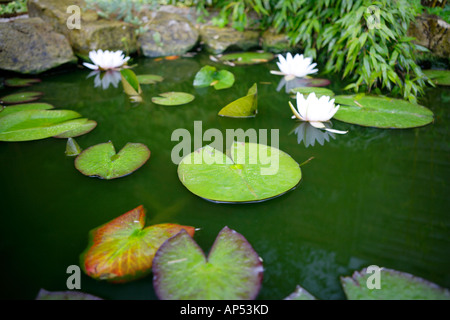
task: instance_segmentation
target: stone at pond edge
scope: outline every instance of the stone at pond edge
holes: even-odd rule
[[[103,50],[121,50],[130,53],[137,51],[136,43],[135,28],[129,24],[119,21],[113,20],[99,19],[95,12],[82,10],[87,6],[84,0],[28,0],[28,12],[31,17],[40,17],[57,31],[65,35],[76,53],[85,54],[92,50],[102,49]],[[77,5],[82,8],[81,17],[81,29],[69,29],[67,26],[67,20],[73,13],[67,13],[67,8],[72,5]]]
[[[33,18],[29,19],[17,19],[10,22],[0,23],[0,69],[18,72],[24,74],[37,74],[67,63],[76,62],[77,60],[66,38],[61,34],[54,32],[51,27],[40,18]]]
[[[245,30],[241,32],[229,27],[222,28],[209,25],[203,25],[200,29],[201,40],[203,41],[207,51],[214,54],[220,54],[227,50],[238,49],[245,51],[259,46],[259,32],[254,30]]]
[[[199,36],[198,32],[189,20],[175,13],[161,12],[147,12],[145,15],[150,22],[150,23],[146,25],[147,31],[138,37],[138,45],[140,48],[143,55],[147,57],[154,57],[176,55],[181,55],[192,49],[196,45]]]
[[[294,46],[291,45],[290,40],[287,34],[281,33],[276,33],[273,29],[269,29],[264,32],[261,36],[261,45],[264,51],[276,53],[289,52],[294,52],[299,50],[302,48],[298,45]]]

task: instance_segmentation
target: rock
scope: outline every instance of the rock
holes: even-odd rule
[[[85,56],[89,51],[98,49],[107,50],[121,50],[131,54],[137,50],[136,43],[135,27],[123,22],[113,20],[99,19],[97,14],[93,11],[83,10],[86,6],[85,0],[28,0],[28,12],[31,17],[39,17],[50,24],[55,30],[65,35],[68,39],[74,51]],[[68,6],[76,5],[80,7],[81,11],[81,19],[80,28],[69,29],[67,23],[68,19],[75,13],[71,11],[67,12]]]
[[[415,42],[418,44],[427,48],[435,55],[442,58],[450,58],[450,25],[439,17],[432,15],[424,14],[416,18],[416,19],[410,26],[408,30],[408,35],[416,38]]]
[[[143,55],[147,57],[154,57],[176,55],[181,55],[192,49],[196,45],[199,36],[198,32],[189,20],[177,14],[161,11],[157,12],[148,12],[145,14],[144,21],[148,20],[145,26],[146,31],[138,36],[138,45]]]
[[[289,52],[293,52],[297,51],[301,49],[300,45],[294,46],[290,43],[290,39],[286,34],[282,33],[276,33],[274,30],[270,29],[264,32],[261,36],[261,45],[264,51],[276,53]]]
[[[0,69],[8,70],[26,74],[37,74],[70,62],[77,62],[69,43],[63,35],[55,32],[46,22],[39,18],[31,18],[29,19],[19,19],[9,22],[0,23]]]
[[[206,24],[200,27],[200,31],[201,39],[203,42],[207,51],[214,54],[220,54],[227,50],[240,50],[245,51],[259,46],[259,31],[250,30],[238,31],[230,27],[224,27],[222,28]]]

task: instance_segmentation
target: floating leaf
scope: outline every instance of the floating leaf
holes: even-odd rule
[[[96,296],[78,291],[70,290],[72,291],[63,291],[51,292],[41,288],[36,298],[36,300],[104,300]]]
[[[33,84],[41,82],[41,80],[39,79],[35,79],[29,78],[31,79],[21,78],[9,78],[11,79],[6,79],[4,82],[5,85],[9,87],[25,87],[33,85]]]
[[[335,103],[341,105],[334,118],[341,121],[353,124],[364,126],[383,128],[410,128],[423,126],[433,122],[433,112],[425,107],[402,100],[384,97],[359,95],[352,96],[335,96]]]
[[[231,87],[234,83],[235,79],[233,74],[227,70],[223,70],[217,71],[215,67],[206,65],[208,66],[201,67],[200,71],[195,75],[193,86],[196,87],[204,87],[213,86],[217,90],[223,89]]]
[[[242,118],[255,117],[257,113],[257,84],[255,83],[248,91],[247,95],[232,102],[220,110],[219,115],[229,117]]]
[[[219,233],[210,251],[207,259],[203,252],[193,239],[184,230],[168,240],[160,247],[155,256],[153,267],[153,282],[156,294],[160,299],[169,300],[242,300],[255,299],[259,292],[263,275],[263,268],[261,260],[247,240],[240,234],[235,231],[225,227]]]
[[[301,171],[299,165],[287,154],[273,147],[252,143],[234,142],[231,148],[231,155],[228,156],[210,146],[200,148],[182,159],[178,167],[178,175],[181,182],[190,191],[200,197],[215,202],[257,202],[267,200],[279,196],[296,187],[301,179]]]
[[[450,300],[450,294],[449,290],[440,287],[435,284],[423,279],[410,274],[390,269],[382,268],[379,274],[379,289],[371,286],[376,284],[372,277],[377,276],[373,271],[369,272],[365,269],[359,272],[354,272],[353,277],[341,277],[341,281],[345,294],[349,300]]]
[[[194,100],[194,96],[190,94],[182,92],[168,92],[164,93],[161,93],[160,96],[162,97],[154,97],[152,98],[152,102],[156,104],[170,106],[186,104]]]
[[[128,69],[122,69],[120,70],[124,91],[125,93],[130,96],[138,96],[142,93],[137,76],[136,75],[132,70]]]
[[[107,280],[113,282],[127,282],[144,276],[150,273],[154,256],[159,247],[168,239],[182,230],[193,236],[195,229],[189,226],[185,226],[169,223],[153,225],[144,228],[146,215],[142,205],[91,231],[89,238],[89,244],[86,250],[81,255],[81,264],[83,269],[88,276],[96,279]]]
[[[80,154],[82,150],[81,148],[75,140],[69,137],[66,146],[66,150],[65,152],[66,156],[76,156]]]
[[[97,122],[93,120],[86,119],[85,118],[83,123],[82,123],[74,129],[64,132],[53,137],[56,138],[67,138],[76,137],[87,133],[91,131],[97,126]]]
[[[4,110],[0,112],[0,118],[13,113],[26,110],[47,110],[55,108],[51,105],[46,103],[29,103],[27,104],[19,104],[11,106],[9,106],[3,109]]]
[[[326,88],[318,87],[300,87],[292,89],[291,88],[291,93],[296,93],[298,92],[305,96],[305,99],[310,93],[314,92],[319,99],[322,96],[327,96],[331,97],[335,96],[335,93],[331,90]]]
[[[22,92],[20,93],[16,93],[5,96],[1,98],[0,97],[0,102],[4,103],[5,104],[16,104],[29,102],[37,100],[42,96],[42,92]]]
[[[78,118],[82,115],[74,111],[68,110],[26,110],[13,113],[0,118],[0,141],[25,141],[42,139],[58,135],[64,132],[76,129],[86,123],[87,119],[83,118]]]
[[[138,169],[147,162],[150,156],[150,151],[144,144],[138,143],[128,143],[121,149],[119,153],[116,153],[113,143],[111,141],[92,146],[84,150],[75,160],[75,168],[85,175],[98,177],[104,179],[113,179],[122,177],[130,174]]]
[[[144,74],[146,75],[137,75],[138,82],[141,84],[155,84],[155,83],[163,81],[163,77],[162,77],[158,75],[148,74]]]
[[[436,84],[438,85],[445,86],[450,86],[450,70],[439,70],[431,69],[429,70],[423,70],[423,73]]]
[[[298,285],[295,291],[283,300],[316,300],[316,298],[303,288],[302,287]]]
[[[264,63],[269,61],[274,58],[274,54],[267,52],[242,52],[238,53],[232,53],[223,55],[219,57],[219,60],[223,62],[231,62],[238,65],[253,64]]]

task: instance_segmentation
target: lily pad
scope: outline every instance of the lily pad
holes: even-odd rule
[[[200,88],[203,87],[214,86],[215,90],[225,89],[231,87],[234,83],[235,79],[233,74],[227,70],[223,70],[217,71],[215,67],[207,65],[201,68],[200,70],[195,76],[193,85]]]
[[[341,281],[345,294],[349,300],[450,300],[450,294],[449,290],[442,288],[435,284],[423,279],[410,274],[390,269],[382,268],[379,274],[379,290],[375,287],[370,289],[367,283],[372,284],[370,277],[376,275],[364,269],[359,272],[355,272],[352,277],[341,277]]]
[[[160,96],[162,97],[154,97],[152,98],[152,102],[156,104],[170,106],[186,104],[194,100],[194,96],[190,94],[182,92],[168,92],[164,93],[161,93]]]
[[[126,176],[137,170],[146,163],[150,156],[150,150],[144,144],[138,143],[127,143],[117,154],[113,144],[110,140],[109,142],[92,146],[84,150],[75,160],[75,168],[85,175],[109,180]]]
[[[423,70],[423,73],[436,84],[438,85],[445,86],[450,86],[450,70],[439,70],[431,69],[429,70]]]
[[[283,300],[316,300],[316,298],[303,288],[302,287],[298,285],[295,291]]]
[[[36,300],[104,300],[94,295],[93,295],[78,291],[73,290],[67,291],[53,291],[55,292],[48,291],[44,289],[41,289],[38,294],[36,298]]]
[[[382,128],[397,128],[401,129],[418,127],[426,125],[433,122],[433,112],[426,107],[411,103],[404,100],[376,96],[355,95],[351,96],[334,96],[336,104],[340,104],[340,108],[333,118],[344,122],[364,126]]]
[[[291,93],[296,93],[298,92],[302,94],[303,94],[306,99],[309,94],[314,92],[319,99],[322,96],[327,96],[331,97],[335,96],[335,93],[331,90],[326,88],[320,87],[299,87],[297,88],[291,89]]]
[[[235,231],[225,227],[219,233],[211,249],[207,259],[202,250],[187,232],[183,230],[179,233],[165,242],[156,253],[153,266],[153,282],[156,294],[160,299],[167,300],[248,300],[255,299],[259,292],[263,275],[263,268],[261,260],[256,252],[243,236]]]
[[[222,55],[218,59],[223,62],[231,62],[237,65],[256,64],[268,62],[274,58],[274,54],[267,52],[242,52],[238,53],[233,53]]]
[[[164,78],[162,76],[150,74],[147,74],[143,75],[137,75],[138,82],[141,84],[155,84],[155,83],[163,81]]]
[[[219,115],[221,116],[238,118],[242,118],[255,117],[257,113],[257,84],[255,83],[248,91],[247,95],[236,100],[232,102],[220,110]]]
[[[82,268],[87,275],[95,279],[106,280],[113,282],[126,282],[140,278],[151,272],[152,265],[155,254],[159,247],[168,239],[183,230],[187,234],[193,235],[195,231],[194,227],[180,225],[169,223],[160,224],[149,226],[144,228],[146,216],[145,210],[142,205],[91,231],[89,237],[89,244],[86,250],[82,253],[80,258]]]
[[[25,141],[42,139],[61,134],[67,131],[74,130],[78,128],[88,121],[87,119],[81,117],[79,113],[69,110],[25,110],[19,112],[13,113],[0,118],[0,141]]]
[[[27,104],[18,104],[6,107],[0,113],[0,118],[10,114],[26,110],[49,110],[55,108],[51,105],[46,103],[29,103]]]
[[[5,96],[1,98],[0,97],[0,102],[4,103],[5,104],[16,104],[29,102],[37,100],[41,97],[43,93],[41,92],[23,92],[19,93],[16,93]]]
[[[82,150],[80,146],[78,144],[75,139],[69,138],[68,137],[68,141],[67,141],[65,154],[70,157],[79,155],[80,154]]]
[[[41,82],[41,80],[40,79],[30,78],[9,78],[11,79],[6,79],[4,82],[5,85],[9,87],[25,87],[33,85],[33,84]]]
[[[55,136],[53,137],[56,138],[68,138],[80,136],[87,133],[91,131],[97,126],[97,122],[93,120],[85,119],[85,121],[81,123],[75,129],[69,130]]]
[[[301,179],[301,171],[298,163],[287,154],[276,148],[254,143],[234,142],[231,147],[230,156],[226,155],[210,146],[206,146],[197,150],[183,158],[178,167],[178,176],[183,185],[190,191],[196,195],[210,201],[222,203],[241,203],[258,202],[271,199],[287,192],[296,187]]]
[[[121,69],[120,71],[122,80],[123,88],[125,93],[130,96],[139,96],[142,92],[138,79],[136,75],[132,70],[128,69]]]

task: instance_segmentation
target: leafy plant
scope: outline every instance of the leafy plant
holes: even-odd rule
[[[25,13],[28,11],[27,6],[27,0],[15,0],[17,1],[13,1],[6,4],[0,4],[0,16],[5,15],[12,15],[16,14]]]

